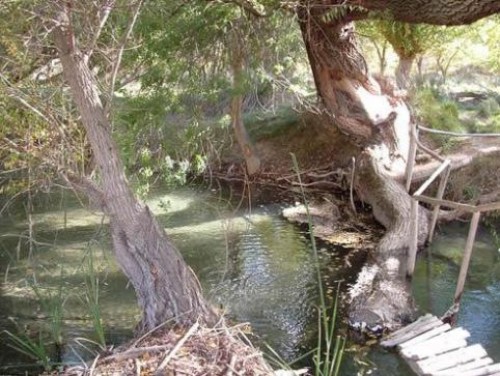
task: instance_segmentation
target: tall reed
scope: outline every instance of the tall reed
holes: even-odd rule
[[[319,300],[318,315],[317,319],[318,339],[315,351],[313,356],[314,372],[315,376],[338,376],[345,346],[345,338],[335,334],[338,304],[338,290],[335,298],[331,305],[327,304],[327,297],[323,288],[322,277],[319,260],[319,256],[317,248],[312,220],[307,199],[303,188],[299,166],[295,154],[291,153],[294,171],[296,173],[300,189],[306,212],[308,223],[308,229],[314,258],[318,284]]]
[[[101,309],[99,304],[100,288],[99,278],[95,269],[92,248],[90,247],[86,258],[85,273],[85,294],[84,296],[88,311],[92,321],[94,330],[97,338],[97,342],[102,349],[106,349],[106,343],[104,327],[101,315]]]
[[[17,335],[7,330],[2,331],[9,337],[10,341],[7,345],[20,353],[25,355],[34,360],[43,367],[45,371],[50,371],[53,366],[44,340],[42,331],[39,332],[36,340],[32,338],[22,330],[20,328]]]
[[[62,331],[64,311],[63,312],[66,299],[63,287],[63,271],[61,267],[59,283],[55,291],[48,289],[43,293],[36,282],[32,282],[30,286],[37,298],[42,310],[49,320],[50,326],[50,332],[52,339],[57,348],[62,346],[64,340]]]

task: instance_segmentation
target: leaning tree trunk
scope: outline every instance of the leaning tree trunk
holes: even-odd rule
[[[246,168],[249,175],[253,175],[259,171],[261,162],[252,143],[244,125],[242,116],[243,102],[243,88],[245,80],[243,71],[244,59],[244,52],[243,48],[244,38],[239,34],[238,25],[235,25],[230,36],[230,47],[231,63],[233,78],[233,89],[230,113],[231,121],[237,142],[245,158]]]
[[[405,170],[409,146],[410,124],[410,113],[405,103],[394,95],[397,90],[386,83],[382,85],[369,75],[366,64],[357,46],[351,14],[343,12],[334,13],[336,9],[320,7],[307,9],[308,2],[304,1],[303,6],[298,8],[298,18],[317,89],[326,111],[330,114],[334,125],[349,136],[353,142],[361,146],[363,151],[357,158],[357,178],[356,189],[360,198],[371,205],[376,218],[388,230],[358,278],[358,282],[351,290],[351,300],[349,317],[352,327],[370,329],[374,332],[396,328],[411,317],[414,313],[413,301],[406,275],[406,255],[409,248],[409,218],[411,198],[402,186],[392,178]],[[421,208],[419,238],[422,244],[427,234],[427,213]],[[325,17],[325,11],[331,12]]]
[[[187,324],[199,320],[208,324],[215,320],[215,315],[212,309],[202,296],[200,286],[196,277],[146,206],[136,199],[127,182],[117,148],[111,136],[111,127],[100,99],[95,80],[85,61],[84,55],[78,49],[67,9],[58,11],[57,24],[53,31],[55,43],[62,63],[64,77],[68,84],[79,112],[101,176],[100,186],[87,191],[94,201],[100,202],[101,208],[109,217],[114,251],[117,261],[133,285],[143,314],[142,319],[138,327],[139,332],[149,331],[167,320],[173,320],[179,323]]]

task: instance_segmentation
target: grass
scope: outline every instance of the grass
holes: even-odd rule
[[[291,154],[295,173],[298,177],[301,194],[305,205],[308,222],[308,226],[314,259],[315,259],[320,303],[318,309],[317,328],[318,326],[318,341],[313,355],[314,375],[319,376],[338,376],[345,347],[345,338],[335,334],[338,305],[338,288],[336,297],[331,305],[327,304],[327,299],[322,284],[322,278],[319,263],[319,257],[316,242],[314,237],[312,221],[307,200],[302,185],[298,163],[295,155]]]
[[[47,289],[46,297],[36,283],[31,283],[31,287],[36,296],[41,307],[45,314],[49,318],[50,328],[50,332],[52,339],[56,346],[61,346],[63,342],[62,326],[63,322],[63,310],[66,300],[63,287],[63,272],[61,268],[60,280],[55,292],[51,292],[51,290]]]
[[[94,265],[92,249],[90,247],[86,258],[85,291],[84,299],[88,309],[89,314],[92,320],[94,330],[97,338],[97,342],[102,349],[106,349],[106,343],[104,327],[101,315],[101,310],[99,304],[99,297],[100,289],[99,278],[96,273]]]
[[[51,362],[49,354],[41,330],[38,334],[37,340],[33,339],[26,334],[19,330],[19,334],[17,335],[7,330],[2,331],[9,337],[10,341],[8,346],[32,359],[36,360],[39,365],[43,366],[44,370],[48,371],[52,369],[53,365]]]

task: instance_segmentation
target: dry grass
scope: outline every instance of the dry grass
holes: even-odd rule
[[[240,325],[229,327],[222,322],[213,328],[202,327],[197,323],[190,328],[184,329],[178,328],[160,329],[134,342],[122,347],[111,354],[98,356],[91,364],[85,364],[69,368],[62,374],[67,376],[102,375],[121,375],[128,376],[153,375],[157,376],[190,375],[195,376],[200,375],[250,376],[273,375],[273,371],[263,358],[262,353],[253,347],[245,334],[249,325]]]

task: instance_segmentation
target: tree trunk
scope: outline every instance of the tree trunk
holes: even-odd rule
[[[351,301],[349,319],[352,327],[367,329],[375,333],[388,329],[394,329],[409,319],[414,313],[413,301],[406,275],[406,257],[410,240],[409,218],[411,198],[400,183],[396,182],[393,177],[404,171],[409,148],[410,120],[409,110],[403,101],[394,95],[394,88],[376,81],[369,75],[365,61],[358,48],[350,13],[342,13],[327,22],[323,16],[324,8],[307,9],[305,1],[303,6],[298,8],[298,18],[316,85],[326,111],[331,114],[332,122],[362,148],[361,154],[357,156],[357,177],[356,190],[360,198],[372,206],[375,218],[385,226],[387,231],[359,277],[358,282],[351,290]],[[422,245],[427,233],[427,212],[420,208],[419,238]]]
[[[408,89],[410,86],[410,80],[411,70],[416,56],[411,56],[409,57],[400,55],[398,65],[396,69],[396,83],[400,89]]]
[[[187,265],[147,207],[136,199],[127,182],[117,148],[112,138],[110,123],[105,113],[94,78],[85,61],[84,56],[77,48],[68,9],[57,11],[57,25],[53,30],[55,44],[62,62],[64,78],[69,84],[73,98],[78,109],[101,176],[100,188],[97,192],[103,210],[110,218],[111,235],[116,259],[134,287],[143,315],[138,328],[139,333],[151,330],[167,320],[188,324],[198,320],[208,324],[215,320],[215,315],[212,309],[202,296],[200,286],[193,272]],[[93,196],[94,202],[96,193],[94,190]]]
[[[243,71],[244,61],[244,52],[243,47],[244,39],[239,34],[238,25],[234,25],[232,31],[230,45],[231,63],[233,78],[233,96],[231,102],[231,109],[230,113],[232,126],[238,143],[245,159],[247,171],[249,175],[253,175],[259,171],[261,163],[244,125],[242,117],[243,97],[243,90],[245,79]]]

